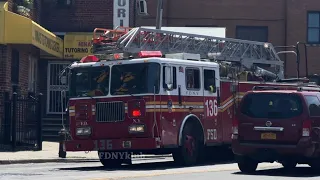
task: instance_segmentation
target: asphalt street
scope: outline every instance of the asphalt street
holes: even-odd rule
[[[221,163],[201,165],[192,167],[186,167],[182,168],[175,165],[171,158],[159,158],[155,159],[143,159],[135,160],[133,165],[129,166],[124,166],[119,169],[104,169],[99,162],[66,163],[52,163],[30,164],[0,165],[0,180],[65,180],[114,180],[118,179],[127,180],[161,180],[174,178],[176,180],[200,180],[219,179],[255,180],[258,178],[261,180],[267,180],[284,179],[288,180],[305,178],[310,179],[319,179],[320,174],[315,174],[307,165],[300,165],[295,171],[290,173],[283,170],[281,165],[276,163],[272,164],[267,163],[259,165],[259,170],[254,174],[249,175],[240,173],[236,164],[234,163]]]

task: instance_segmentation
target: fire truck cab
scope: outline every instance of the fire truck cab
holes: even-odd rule
[[[106,166],[119,164],[131,161],[129,154],[146,154],[173,153],[175,160],[187,164],[194,164],[199,158],[201,150],[206,143],[211,143],[218,140],[214,122],[218,114],[219,88],[219,67],[217,63],[200,60],[200,55],[183,53],[177,54],[169,54],[162,58],[161,52],[153,51],[143,51],[138,54],[140,58],[122,60],[122,54],[112,55],[117,58],[110,61],[100,60],[94,56],[88,56],[79,63],[72,64],[70,68],[70,92],[72,97],[69,101],[70,135],[73,139],[65,142],[66,151],[98,151],[102,164]],[[126,158],[119,156],[127,156]]]

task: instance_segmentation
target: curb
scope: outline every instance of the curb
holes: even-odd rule
[[[11,164],[21,164],[38,163],[52,163],[57,162],[68,163],[85,162],[99,162],[99,159],[28,159],[24,160],[0,160],[0,165]]]
[[[81,158],[77,159],[71,158],[70,159],[66,158],[62,158],[58,159],[34,159],[16,160],[0,160],[0,165],[13,164],[21,164],[38,163],[69,163],[86,162],[99,162],[99,159],[91,159]],[[154,155],[150,156],[146,156],[142,158],[137,157],[133,157],[133,159],[151,159],[164,157],[173,157],[170,155]]]

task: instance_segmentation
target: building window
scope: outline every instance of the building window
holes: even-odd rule
[[[11,56],[11,83],[17,85],[18,85],[19,81],[19,69],[20,55],[18,50],[14,49],[13,49],[11,53],[12,53]]]
[[[35,57],[31,56],[29,56],[29,68],[28,85],[28,91],[34,93],[36,93],[37,81],[37,59]]]
[[[320,43],[320,38],[319,34],[320,30],[320,20],[319,15],[320,17],[320,12],[309,12],[308,15],[308,28],[307,26],[308,32],[307,32],[308,34],[307,39],[308,43]]]
[[[268,42],[268,27],[264,26],[237,26],[236,29],[236,39],[248,40],[252,41],[267,42]]]

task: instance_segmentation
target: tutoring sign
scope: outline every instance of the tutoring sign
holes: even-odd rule
[[[92,40],[93,36],[92,33],[67,33],[64,37],[64,59],[80,59],[84,57],[85,56],[92,54]]]
[[[129,7],[129,0],[114,0],[113,17],[113,26],[115,29],[118,25],[119,26],[129,27],[129,14],[130,16]]]

